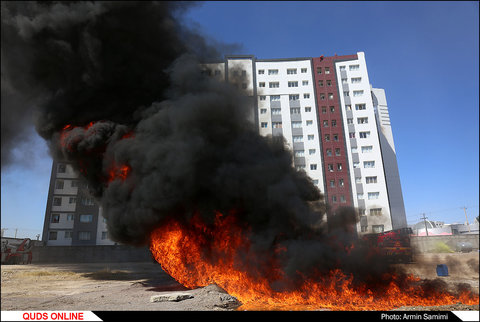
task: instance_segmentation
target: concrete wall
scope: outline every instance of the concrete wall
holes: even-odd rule
[[[411,241],[412,247],[419,253],[434,252],[439,243],[443,243],[447,245],[451,250],[455,251],[458,243],[463,242],[467,242],[471,244],[474,251],[478,252],[479,248],[479,234],[472,234],[470,235],[462,235],[440,236],[412,236]]]
[[[89,245],[87,246],[35,246],[32,251],[32,263],[86,263],[121,262],[139,262],[152,261],[152,257],[148,248],[146,247],[137,247],[122,245]]]

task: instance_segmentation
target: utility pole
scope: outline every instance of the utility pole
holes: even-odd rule
[[[423,217],[421,219],[425,220],[424,221],[426,232],[426,236],[430,236],[428,234],[428,230],[426,220],[428,217],[425,217],[425,213],[423,213]]]
[[[466,210],[467,208],[465,206],[463,207],[464,211],[466,220],[466,224],[468,228],[469,232],[471,232],[469,224],[467,215]]]

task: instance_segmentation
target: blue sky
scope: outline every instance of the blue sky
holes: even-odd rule
[[[296,57],[311,57],[354,54],[359,51],[365,52],[370,81],[374,87],[385,88],[393,131],[408,223],[416,223],[424,212],[430,220],[440,220],[448,223],[465,221],[463,206],[467,207],[468,220],[472,222],[479,213],[479,41],[479,3],[474,1],[460,2],[433,1],[425,2],[258,2],[204,2],[187,12],[187,23],[209,37],[219,42],[241,44],[241,50],[231,54],[252,54],[261,59]],[[4,236],[13,236],[17,227],[17,237],[33,237],[42,232],[51,166],[45,143],[37,136],[31,144],[33,153],[27,158],[35,160],[33,167],[18,166],[2,171],[1,184],[2,228],[8,228]]]

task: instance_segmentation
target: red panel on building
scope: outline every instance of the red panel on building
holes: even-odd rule
[[[325,197],[331,208],[332,214],[338,207],[353,206],[350,177],[348,171],[347,155],[344,132],[343,128],[348,125],[343,124],[343,120],[339,98],[340,92],[337,82],[335,63],[337,61],[354,60],[358,59],[357,54],[353,55],[313,58],[313,70],[319,119],[319,134],[321,138],[323,162],[325,178]]]

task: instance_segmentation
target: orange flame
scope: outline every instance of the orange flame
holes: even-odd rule
[[[428,306],[454,304],[460,302],[466,304],[478,304],[478,295],[464,293],[458,296],[448,293],[432,290],[427,293],[419,285],[419,278],[412,276],[405,277],[391,276],[391,281],[387,288],[380,290],[370,289],[368,285],[352,285],[353,276],[345,274],[339,270],[333,270],[323,276],[314,279],[306,277],[300,286],[292,291],[277,291],[272,289],[270,282],[285,278],[284,274],[275,261],[275,255],[286,250],[279,246],[272,254],[272,260],[268,261],[272,266],[268,272],[268,276],[244,267],[244,261],[255,260],[255,256],[264,256],[252,252],[248,238],[248,229],[242,229],[237,223],[234,215],[224,216],[218,212],[213,226],[204,224],[199,215],[194,216],[190,223],[181,223],[172,219],[153,231],[150,237],[150,249],[154,257],[161,265],[162,269],[187,288],[194,288],[215,283],[244,303],[239,309],[252,310],[316,310],[320,309],[341,310],[387,310],[403,306],[423,305]]]
[[[110,170],[108,178],[108,182],[112,182],[116,179],[121,179],[119,180],[125,181],[131,170],[131,167],[128,165],[123,165],[117,166],[115,163]]]

